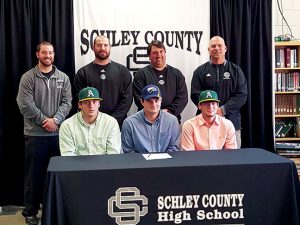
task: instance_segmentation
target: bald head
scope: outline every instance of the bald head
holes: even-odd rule
[[[213,64],[223,64],[225,60],[225,54],[227,50],[227,48],[226,46],[223,38],[219,36],[215,36],[211,38],[209,42],[208,53],[209,51],[210,58]]]
[[[209,46],[211,46],[211,44],[215,42],[222,43],[223,43],[224,46],[225,44],[225,42],[223,38],[219,36],[215,36],[211,38],[209,42]]]

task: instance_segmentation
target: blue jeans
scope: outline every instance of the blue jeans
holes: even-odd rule
[[[25,136],[25,169],[24,192],[24,202],[25,208],[22,213],[23,216],[36,216],[40,207],[40,203],[42,203],[43,197],[45,179],[48,165],[51,157],[60,155],[59,144],[59,140],[58,136]]]

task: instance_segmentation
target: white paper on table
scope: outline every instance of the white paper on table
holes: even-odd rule
[[[163,159],[169,159],[173,157],[167,153],[156,153],[154,154],[150,153],[148,154],[143,154],[143,156],[146,160],[150,160]]]

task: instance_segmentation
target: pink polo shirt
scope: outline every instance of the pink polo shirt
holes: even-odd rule
[[[237,145],[234,125],[233,125],[231,121],[216,114],[216,118],[214,122],[211,126],[206,123],[202,115],[201,114],[191,119],[186,121],[185,121],[182,127],[181,142],[182,146],[182,150],[188,151],[193,150],[208,150],[213,149],[211,150],[222,149],[236,149]]]

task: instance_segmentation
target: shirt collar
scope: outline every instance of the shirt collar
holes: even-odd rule
[[[198,122],[200,126],[202,126],[207,125],[207,124],[204,118],[203,117],[202,112],[198,117]],[[214,121],[213,125],[219,126],[220,122],[220,116],[218,115],[216,115],[216,117]]]
[[[101,114],[102,113],[98,112],[97,117],[94,123],[90,124],[86,123],[83,118],[81,110],[78,114],[79,121],[80,121],[84,126],[89,127],[93,125],[97,125],[101,117]]]
[[[149,64],[152,69],[158,71],[151,63]],[[160,71],[166,70],[167,68],[167,64],[165,64],[165,67],[161,70]]]
[[[225,66],[227,63],[227,61],[226,58],[223,64]],[[211,60],[209,60],[210,65],[215,65],[217,64],[213,64]],[[220,63],[220,65],[221,65],[221,64]]]
[[[142,116],[145,122],[146,123],[150,125],[157,123],[159,120],[160,122],[161,114],[161,109],[158,116],[156,120],[152,123],[147,119],[145,115],[144,110],[142,112]]]

